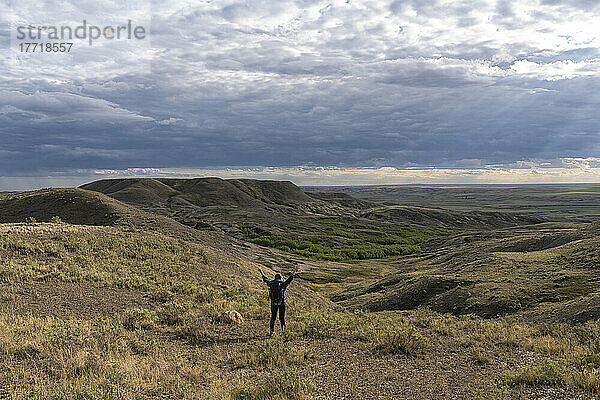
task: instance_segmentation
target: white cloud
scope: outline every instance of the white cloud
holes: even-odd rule
[[[511,70],[518,74],[542,80],[553,81],[577,78],[577,77],[596,76],[600,75],[600,59],[592,59],[594,60],[577,62],[569,60],[563,61],[558,61],[544,64],[532,62],[525,60],[516,61],[511,66]]]

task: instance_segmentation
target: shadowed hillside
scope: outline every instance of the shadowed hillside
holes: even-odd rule
[[[218,178],[177,179],[131,178],[133,179],[111,179],[97,181],[81,186],[81,188],[100,192],[125,202],[146,206],[165,204],[176,199],[201,207],[212,206],[263,207],[268,204],[291,205],[295,203],[310,202],[310,198],[296,186],[290,182],[278,181],[263,181],[248,179],[237,179],[225,180]]]
[[[60,217],[63,221],[75,224],[96,225],[111,225],[127,216],[139,213],[138,211],[107,196],[94,192],[78,189],[46,189],[37,191],[0,195],[0,222],[24,222],[27,217],[34,218],[39,221],[49,221],[54,216]]]
[[[373,209],[361,215],[366,218],[391,222],[405,223],[405,221],[411,221],[416,224],[427,226],[432,226],[450,228],[457,228],[469,230],[484,229],[490,229],[514,226],[536,224],[545,221],[541,218],[523,214],[509,213],[505,212],[465,211],[462,212],[439,209],[409,206],[387,206]]]
[[[199,239],[217,244],[223,239],[215,240],[215,235],[209,236],[167,217],[146,212],[100,193],[76,188],[46,189],[34,191],[5,194],[0,194],[0,222],[23,222],[30,217],[39,222],[48,222],[54,217],[59,217],[61,221],[72,224],[83,225],[118,226],[157,230],[175,236]]]
[[[287,205],[292,205],[298,203],[310,202],[311,198],[307,195],[299,188],[291,182],[287,181],[254,180],[250,179],[233,179],[228,181],[242,191],[266,203],[271,203]]]
[[[156,179],[108,179],[94,182],[90,184],[84,185],[80,188],[102,193],[110,196],[118,200],[126,203],[144,205],[157,205],[167,202],[170,196],[176,195],[179,193]]]

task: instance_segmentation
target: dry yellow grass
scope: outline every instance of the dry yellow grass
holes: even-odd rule
[[[91,288],[113,289],[116,300],[120,291],[145,298],[149,303],[118,309],[106,307],[111,299],[101,298],[82,315],[49,314],[23,292],[20,299],[32,307],[0,311],[0,392],[12,399],[142,399],[165,398],[190,399],[304,399],[340,397],[367,399],[406,398],[425,399],[491,397],[499,394],[497,387],[506,387],[507,398],[534,397],[549,387],[567,396],[594,396],[598,391],[598,367],[600,363],[600,324],[536,326],[521,325],[506,319],[485,320],[475,316],[456,317],[424,310],[378,313],[334,311],[333,304],[318,296],[300,279],[290,286],[288,335],[267,339],[268,295],[256,272],[257,265],[242,258],[199,242],[170,237],[164,234],[118,228],[75,226],[63,224],[0,225],[0,278],[8,289],[30,284],[54,287],[56,299],[70,297],[58,289],[72,290],[73,284],[94,294]],[[237,309],[247,319],[243,326],[224,324],[218,317],[221,311]],[[9,305],[16,298],[11,295],[0,299]],[[83,307],[83,302],[72,301],[71,308]]]

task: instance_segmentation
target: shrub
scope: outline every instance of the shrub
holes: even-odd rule
[[[248,345],[242,350],[241,355],[236,354],[227,361],[237,368],[253,367],[262,366],[269,368],[287,368],[292,365],[297,364],[302,364],[307,358],[307,354],[303,351],[298,350],[292,347],[289,343],[278,340],[269,340],[269,341]]]
[[[563,370],[559,366],[559,365],[550,360],[546,360],[540,364],[527,366],[517,371],[506,371],[504,377],[507,383],[511,385],[544,386],[552,386],[562,384],[564,383]]]
[[[172,326],[183,325],[191,318],[190,311],[193,305],[191,302],[181,302],[173,300],[163,305],[163,307],[158,310],[158,318],[161,323]]]
[[[344,337],[348,339],[358,340],[364,342],[373,340],[374,328],[381,322],[378,317],[370,313],[362,311],[346,312],[317,311],[313,310],[299,315],[296,318],[298,324],[299,334],[304,337],[315,338]]]
[[[314,312],[298,316],[297,320],[300,326],[300,334],[303,336],[313,338],[324,338],[333,337],[339,331],[343,329],[342,322],[335,314],[326,314]]]
[[[151,329],[157,324],[158,318],[155,312],[146,309],[140,308],[135,308],[126,311],[124,315],[123,324],[126,328],[131,329]]]
[[[58,216],[53,216],[50,221],[52,223],[58,224],[62,223],[62,221],[60,217]]]
[[[429,342],[427,338],[415,331],[415,329],[411,326],[399,326],[395,325],[388,328],[376,336],[375,340],[374,352],[381,354],[404,354],[414,356],[423,355],[429,347]]]
[[[26,217],[25,219],[25,223],[28,224],[36,224],[37,222],[36,218],[32,217]]]
[[[267,400],[276,399],[299,400],[306,400],[311,398],[310,395],[316,388],[313,382],[306,378],[300,376],[291,368],[286,370],[276,370],[262,378],[258,383],[250,385],[248,384],[233,389],[230,396],[235,400]]]
[[[176,327],[175,332],[179,337],[188,341],[193,344],[201,344],[215,340],[221,336],[221,330],[209,319],[204,317],[196,316],[188,319],[184,325]]]

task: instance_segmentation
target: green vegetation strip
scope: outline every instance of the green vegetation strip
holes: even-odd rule
[[[421,230],[380,223],[359,223],[348,221],[345,226],[340,222],[325,221],[321,223],[324,228],[317,234],[311,235],[299,233],[295,233],[295,237],[258,234],[251,230],[245,230],[246,237],[251,242],[262,246],[274,248],[287,252],[300,255],[313,260],[343,261],[386,258],[419,253],[421,249],[418,244],[428,240],[451,234],[451,230],[439,229],[425,229]]]

